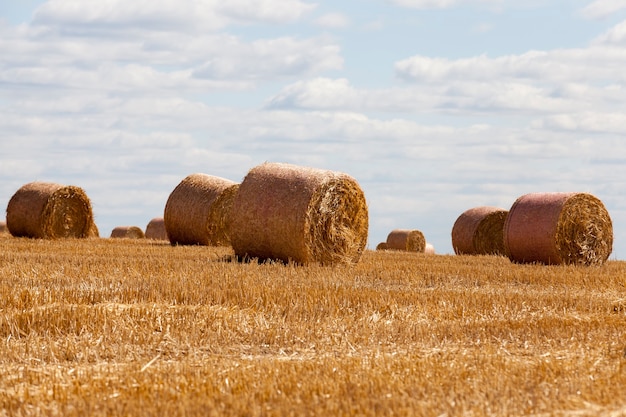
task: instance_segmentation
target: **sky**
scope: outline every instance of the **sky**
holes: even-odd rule
[[[460,213],[475,206],[497,206],[508,210],[518,197],[531,192],[586,192],[602,200],[612,219],[614,236],[612,259],[626,259],[626,0],[227,0],[23,0],[0,3],[0,206],[6,207],[12,195],[26,182],[45,181],[82,187],[89,196],[101,237],[108,237],[115,226],[134,225],[144,229],[151,218],[161,216],[170,193],[188,174],[203,173],[241,182],[251,168],[265,162],[283,162],[347,173],[357,180],[368,201],[370,250],[396,228],[421,230],[438,253],[452,255],[451,230]]]

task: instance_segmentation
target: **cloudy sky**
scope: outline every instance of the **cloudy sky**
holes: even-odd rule
[[[373,249],[394,228],[420,229],[440,253],[453,253],[450,232],[457,217],[468,208],[492,204],[507,209],[522,194],[541,191],[589,192],[604,201],[613,221],[615,239],[612,259],[626,259],[626,0],[276,0],[23,0],[0,2],[0,203],[4,208],[19,186],[37,180],[80,186],[90,196],[101,235],[107,237],[116,225],[136,225],[144,228],[150,219],[161,215],[169,194],[187,174],[202,172],[240,182],[251,167],[267,161],[284,162],[345,172],[357,179],[368,199],[370,219],[369,247]]]

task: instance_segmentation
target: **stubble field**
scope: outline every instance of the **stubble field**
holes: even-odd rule
[[[229,247],[175,246],[150,240],[102,239],[33,240],[0,236],[0,415],[13,416],[189,416],[234,415],[248,416],[363,415],[485,416],[492,415],[580,416],[626,416],[626,262],[612,260],[600,267],[519,265],[497,256],[454,256],[368,250],[357,265],[332,267],[232,262]]]

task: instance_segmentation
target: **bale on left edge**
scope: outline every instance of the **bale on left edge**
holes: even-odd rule
[[[12,197],[8,204],[6,212],[6,223],[10,233],[16,237],[42,238],[46,239],[65,238],[81,238],[94,237],[98,235],[97,227],[94,222],[91,203],[85,192],[79,187],[47,182],[32,182],[22,186]]]

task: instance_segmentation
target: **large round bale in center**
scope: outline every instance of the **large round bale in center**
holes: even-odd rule
[[[302,264],[315,263],[326,265],[358,262],[366,246],[368,234],[368,210],[364,194],[355,179],[343,173],[280,163],[265,163],[251,169],[241,184],[234,200],[232,213],[231,244],[237,256],[264,259],[275,259]]]
[[[22,186],[12,197],[8,203],[6,220],[8,229],[13,236],[52,239],[57,238],[83,238],[97,236],[97,228],[94,222],[91,203],[85,192],[79,187],[47,182],[32,182]]]
[[[219,246],[227,246],[230,242],[229,232],[230,220],[230,211],[235,194],[239,185],[232,181],[219,177],[196,172],[184,178],[172,192],[167,201],[164,211],[164,221],[167,235],[171,244]]]
[[[521,196],[514,203],[510,210],[504,225],[504,243],[510,259],[515,262],[525,263],[538,262],[546,264],[578,264],[591,265],[604,263],[612,252],[613,236],[612,222],[608,212],[602,202],[592,195],[585,193],[559,193],[532,193]]]
[[[388,234],[386,242],[388,250],[395,250],[425,253],[426,241],[424,234],[420,230],[414,229],[394,229]]]
[[[501,208],[489,206],[482,206],[468,209],[460,215],[454,223],[451,235],[453,249],[457,255],[465,254],[474,255],[505,255],[505,251],[503,233],[504,225],[508,212],[507,210]]]

